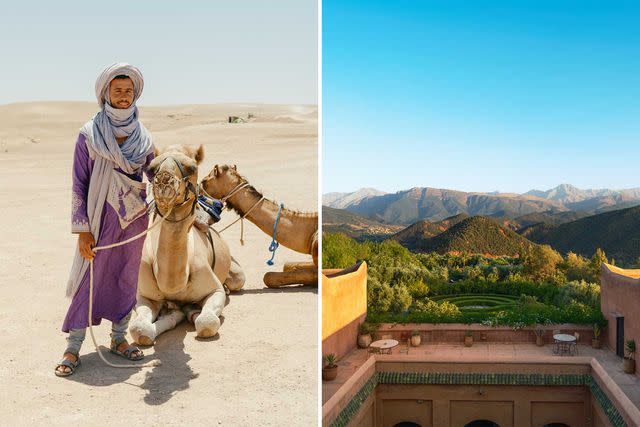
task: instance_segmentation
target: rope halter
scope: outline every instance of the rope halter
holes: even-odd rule
[[[194,212],[198,197],[198,191],[188,179],[194,174],[187,174],[179,162],[175,160],[172,156],[168,156],[159,164],[158,169],[168,159],[173,160],[183,177],[178,178],[170,172],[165,170],[158,172],[153,179],[152,188],[155,201],[160,194],[163,198],[171,199],[174,202],[178,195],[181,183],[186,182],[185,189],[184,200],[180,203],[173,206],[172,210],[179,208],[186,204],[189,200],[189,193],[193,193],[194,196],[190,212],[184,218],[177,220],[166,218],[160,213],[156,201],[155,206],[155,212],[170,222],[180,222],[191,216]]]

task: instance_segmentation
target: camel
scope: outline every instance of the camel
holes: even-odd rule
[[[198,338],[214,337],[221,325],[220,317],[226,301],[225,287],[231,291],[236,291],[244,287],[245,277],[239,264],[231,255],[227,245],[216,232],[204,233],[193,226],[197,196],[197,169],[204,156],[204,148],[179,145],[172,145],[156,155],[149,168],[153,178],[152,186],[156,208],[155,221],[158,214],[164,217],[164,222],[149,231],[144,244],[139,274],[136,311],[137,315],[130,325],[130,333],[137,343],[143,345],[152,345],[160,334],[173,328],[185,318],[194,323]]]
[[[318,277],[317,273],[318,257],[318,212],[299,212],[284,208],[282,209],[276,231],[276,240],[281,244],[295,251],[312,256],[313,263],[293,263],[285,264],[284,272],[269,272],[264,275],[264,282],[269,287],[277,287],[292,284],[300,284],[317,285]],[[237,214],[249,220],[271,237],[279,208],[278,204],[266,198],[259,192],[241,175],[237,171],[236,166],[224,165],[216,165],[213,169],[201,182],[201,190],[211,197],[222,200],[228,208],[235,210]]]

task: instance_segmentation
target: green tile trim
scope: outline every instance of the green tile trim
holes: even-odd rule
[[[624,420],[618,410],[601,388],[595,379],[591,378],[589,385],[590,390],[596,401],[598,402],[611,423],[615,427],[628,427],[628,424]]]
[[[435,372],[416,373],[394,372],[378,372],[378,383],[383,384],[425,384],[448,385],[539,385],[548,386],[552,385],[581,386],[589,385],[590,374],[565,374],[559,375],[527,374],[499,373],[443,373]]]
[[[373,374],[354,396],[340,413],[331,423],[330,427],[346,427],[359,411],[362,405],[373,392],[378,384],[414,384],[447,385],[511,385],[574,386],[588,386],[594,397],[601,407],[614,427],[628,427],[618,410],[590,374],[561,374],[557,375],[545,374],[484,373],[418,372],[378,372]]]
[[[358,412],[362,405],[373,392],[377,384],[378,376],[374,373],[353,397],[346,406],[334,420],[330,424],[331,427],[345,427]]]

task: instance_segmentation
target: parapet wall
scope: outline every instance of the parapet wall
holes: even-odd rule
[[[496,418],[502,426],[537,426],[555,422],[592,427],[607,426],[639,426],[640,412],[613,381],[594,358],[577,357],[560,360],[548,357],[534,357],[518,361],[489,361],[483,358],[461,362],[434,358],[427,362],[423,358],[404,355],[376,355],[370,357],[322,407],[322,426],[383,426],[405,421],[415,422],[423,426],[460,426],[474,419]]]
[[[402,343],[410,337],[412,331],[419,331],[423,342],[454,343],[463,342],[465,333],[471,331],[475,342],[520,343],[536,343],[536,338],[533,327],[528,327],[517,329],[506,326],[493,327],[480,324],[435,324],[429,323],[407,324],[400,324],[382,323],[377,332],[377,337],[395,339]],[[542,325],[544,330],[543,343],[553,343],[553,331],[558,329],[561,333],[573,335],[576,331],[580,335],[579,343],[591,346],[593,335],[593,328],[589,325],[565,324]]]
[[[323,355],[334,353],[338,359],[345,355],[357,346],[358,325],[364,321],[367,311],[367,264],[363,262],[348,269],[342,270],[324,270],[322,277],[322,345]]]

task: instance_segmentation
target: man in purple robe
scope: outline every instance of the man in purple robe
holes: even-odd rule
[[[138,119],[138,111],[135,104],[143,89],[143,76],[137,68],[125,63],[116,63],[105,69],[96,81],[96,96],[101,109],[82,129],[75,146],[73,169],[72,202],[72,232],[78,234],[78,246],[67,288],[67,294],[72,300],[62,327],[62,332],[68,332],[67,347],[55,370],[56,376],[70,376],[80,364],[79,353],[88,326],[89,290],[89,261],[93,260],[94,278],[92,324],[97,326],[103,318],[112,321],[111,352],[131,360],[140,360],[144,354],[136,347],[128,344],[125,336],[132,310],[135,306],[138,275],[144,236],[124,245],[95,252],[93,248],[123,241],[144,231],[149,223],[146,208],[146,185],[142,183],[143,173],[148,175],[147,168],[154,156],[151,136]]]

